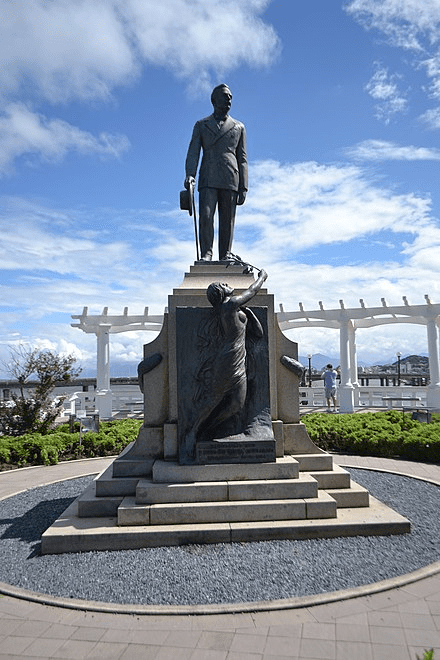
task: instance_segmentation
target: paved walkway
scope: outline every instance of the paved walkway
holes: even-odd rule
[[[134,614],[80,610],[46,604],[8,595],[0,596],[0,660],[23,658],[28,660],[41,659],[159,660],[271,660],[288,658],[298,660],[416,660],[416,653],[422,658],[425,649],[434,648],[434,660],[440,660],[440,561],[431,569],[421,573],[413,581],[386,581],[386,588],[372,593],[370,589],[362,587],[349,593],[341,591],[332,601],[327,597],[310,597],[293,601],[284,609],[271,609],[270,601],[265,610],[236,613],[204,614]],[[98,472],[108,465],[110,459],[94,459],[44,467],[39,467],[0,473],[0,499],[35,486]],[[335,462],[342,465],[384,470],[420,477],[440,484],[440,467],[416,463],[367,457],[337,456]]]

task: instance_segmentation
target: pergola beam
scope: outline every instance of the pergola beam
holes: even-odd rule
[[[340,353],[341,373],[340,406],[341,412],[353,412],[358,387],[355,333],[357,329],[373,327],[386,324],[407,323],[427,326],[427,338],[431,380],[428,391],[428,406],[433,410],[440,410],[440,374],[439,341],[440,305],[432,303],[428,295],[424,295],[425,305],[410,305],[406,296],[402,297],[404,305],[398,306],[389,306],[384,298],[381,298],[381,306],[369,307],[360,299],[360,308],[346,308],[343,300],[339,301],[340,309],[325,310],[320,300],[318,310],[305,310],[302,302],[299,303],[300,312],[285,312],[282,304],[277,315],[280,328],[285,331],[294,329],[326,327],[339,329],[340,337]]]
[[[102,314],[98,315],[89,315],[88,307],[84,307],[81,315],[72,315],[71,318],[80,321],[76,323],[70,325],[90,334],[95,334],[97,339],[97,362],[96,395],[95,404],[101,418],[112,418],[112,393],[110,387],[110,334],[126,332],[151,331],[160,332],[163,322],[163,315],[149,315],[148,307],[145,307],[143,315],[128,315],[128,307],[125,307],[122,315],[108,315],[108,307],[104,307]]]

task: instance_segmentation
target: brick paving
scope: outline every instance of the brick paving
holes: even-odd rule
[[[425,648],[434,648],[434,660],[440,660],[440,560],[427,575],[406,583],[374,593],[357,589],[355,597],[346,598],[341,591],[340,598],[327,603],[320,597],[309,597],[306,604],[282,609],[268,609],[249,612],[205,614],[134,614],[72,609],[0,594],[0,660],[34,659],[159,660],[280,660],[284,658],[299,660],[416,660],[417,653],[422,659]],[[93,459],[45,467],[37,467],[0,473],[0,499],[36,486],[102,471],[112,459]],[[341,465],[382,470],[418,477],[440,484],[440,466],[377,458],[337,455],[334,462]]]

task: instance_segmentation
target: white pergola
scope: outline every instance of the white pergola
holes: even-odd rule
[[[160,331],[163,323],[163,315],[149,315],[148,307],[144,308],[144,313],[140,315],[128,315],[128,307],[125,307],[122,315],[108,315],[108,307],[104,307],[102,314],[98,315],[88,315],[88,307],[84,307],[81,315],[72,315],[71,319],[77,319],[79,323],[72,323],[71,326],[96,335],[97,341],[97,370],[96,393],[96,406],[101,418],[110,418],[112,414],[112,394],[110,386],[110,334],[139,331]]]
[[[396,323],[412,323],[426,326],[430,372],[430,382],[427,395],[427,406],[433,410],[440,410],[439,332],[440,304],[433,304],[428,295],[425,295],[425,305],[410,305],[406,297],[403,297],[403,306],[388,306],[384,297],[379,307],[367,307],[361,298],[359,308],[346,308],[342,299],[338,309],[325,310],[320,300],[318,310],[305,310],[301,301],[297,312],[284,312],[281,304],[277,316],[281,330],[309,327],[326,327],[338,329],[340,336],[340,359],[341,383],[339,391],[340,412],[354,412],[355,389],[359,387],[357,376],[357,366],[355,334],[357,329]]]
[[[340,338],[340,354],[341,384],[339,390],[340,412],[354,412],[355,392],[358,388],[356,348],[355,334],[357,329],[396,323],[410,323],[426,326],[430,372],[430,383],[428,387],[427,404],[431,410],[440,410],[439,330],[440,304],[433,304],[425,294],[425,303],[421,305],[410,305],[405,295],[401,306],[388,306],[385,299],[381,298],[381,306],[368,308],[361,298],[359,308],[346,308],[342,299],[339,308],[326,310],[320,300],[318,310],[305,310],[303,304],[299,302],[299,312],[285,312],[281,304],[277,317],[280,328],[284,331],[307,327],[323,327],[339,329]],[[97,377],[96,406],[102,418],[112,417],[112,395],[110,387],[109,352],[109,335],[117,333],[139,331],[160,331],[163,323],[163,315],[149,315],[147,306],[142,315],[128,315],[128,307],[124,308],[124,315],[109,315],[107,306],[100,315],[89,315],[85,306],[81,315],[71,315],[80,322],[70,325],[97,336]]]

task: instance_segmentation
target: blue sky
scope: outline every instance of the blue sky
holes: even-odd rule
[[[360,297],[373,307],[384,297],[390,305],[401,305],[404,294],[412,304],[422,304],[427,293],[434,303],[440,301],[440,189],[440,0],[431,0],[165,0],[0,0],[0,292],[0,359],[6,358],[10,344],[23,343],[77,355],[83,367],[93,367],[97,355],[94,337],[69,326],[85,305],[91,313],[100,313],[106,305],[111,313],[141,313],[146,305],[154,315],[162,313],[172,288],[179,285],[195,256],[192,219],[178,208],[187,148],[194,121],[211,113],[210,94],[213,85],[227,81],[233,92],[232,116],[246,123],[250,177],[247,203],[238,210],[234,251],[269,273],[268,287],[287,312],[297,310],[299,302],[314,310],[322,300],[325,307],[358,306]],[[396,324],[357,332],[358,359],[379,362],[396,353],[426,352],[426,328]],[[149,333],[130,333],[111,336],[113,375],[134,374],[144,343],[155,337]],[[299,343],[300,353],[338,353],[338,332],[321,329],[288,334]]]

